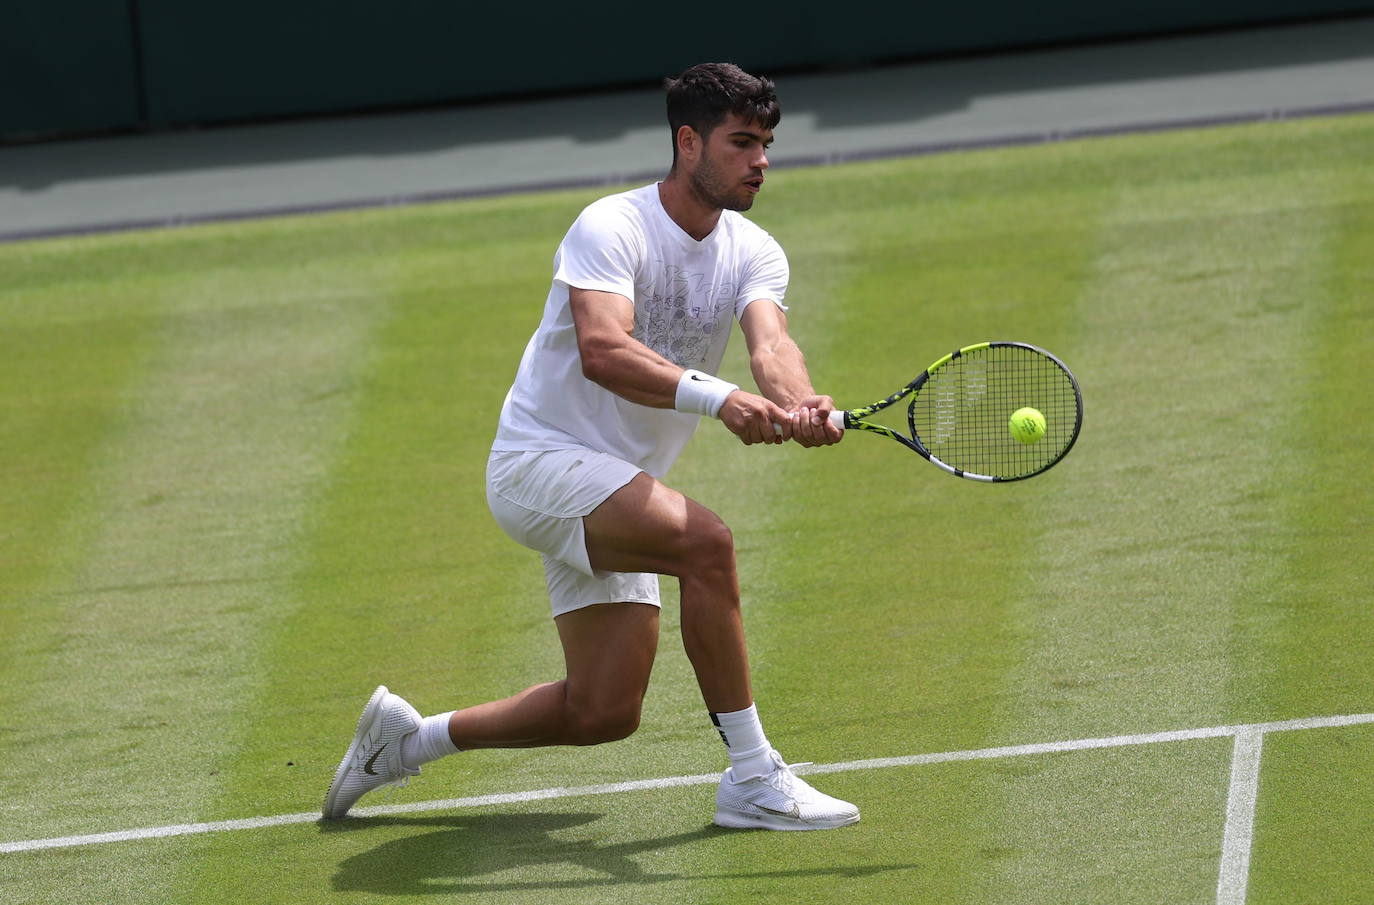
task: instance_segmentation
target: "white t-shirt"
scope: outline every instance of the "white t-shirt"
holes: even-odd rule
[[[676,364],[714,374],[719,368],[733,323],[751,302],[765,300],[782,306],[790,272],[784,252],[769,234],[736,212],[724,211],[714,231],[699,243],[682,230],[661,206],[657,184],[604,198],[588,206],[570,228],[554,256],[554,273],[541,324],[529,342],[504,405],[493,450],[502,451],[589,448],[620,457],[661,478],[688,442],[700,416],[645,406],[627,400],[584,378],[569,301],[569,287],[620,294],[634,302],[634,338]]]

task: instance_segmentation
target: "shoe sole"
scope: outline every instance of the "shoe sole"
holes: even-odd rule
[[[323,819],[337,819],[346,816],[347,809],[340,813],[334,813],[338,791],[360,746],[364,743],[368,730],[377,717],[381,702],[388,692],[385,685],[377,687],[360,715],[353,740],[337,769],[328,791],[323,808]]]
[[[827,821],[815,821],[809,822],[766,814],[748,814],[721,809],[716,812],[714,819],[716,825],[728,828],[743,829],[763,829],[785,831],[803,831],[833,829],[858,823],[860,817],[856,814],[851,817],[834,818]]]

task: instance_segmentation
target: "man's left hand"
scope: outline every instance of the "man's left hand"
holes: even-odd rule
[[[843,431],[830,422],[830,413],[836,409],[833,399],[828,396],[812,396],[802,400],[797,407],[790,411],[792,428],[791,439],[803,446],[810,447],[829,445],[839,442],[843,436]]]

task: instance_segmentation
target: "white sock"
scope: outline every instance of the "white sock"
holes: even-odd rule
[[[747,709],[728,713],[710,713],[711,718],[727,748],[731,764],[731,771],[735,782],[771,773],[774,767],[770,756],[772,749],[764,733],[754,704]]]
[[[401,739],[401,756],[403,765],[410,769],[417,769],[424,764],[460,751],[452,742],[448,727],[453,711],[424,718],[419,729]]]

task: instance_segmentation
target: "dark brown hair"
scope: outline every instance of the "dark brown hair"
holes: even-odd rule
[[[772,80],[751,75],[732,63],[702,63],[687,69],[676,78],[666,78],[664,83],[667,93],[667,115],[673,137],[674,164],[677,157],[676,135],[681,125],[687,125],[704,138],[732,113],[771,131],[782,117]]]

